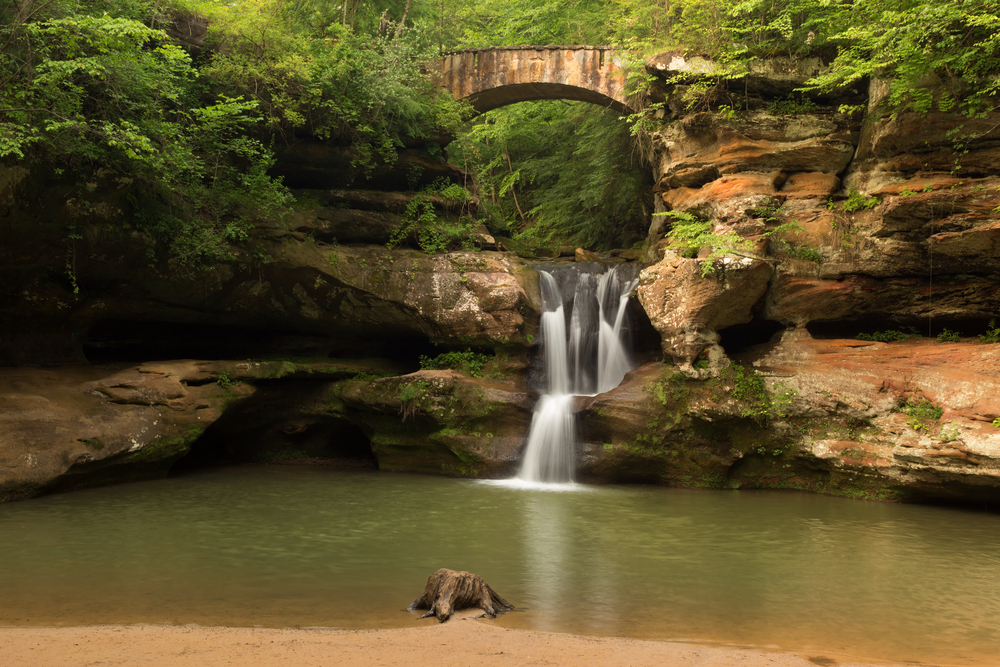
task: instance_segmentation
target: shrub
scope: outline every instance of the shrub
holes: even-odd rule
[[[864,341],[887,342],[901,341],[920,336],[911,326],[910,331],[906,332],[895,330],[878,331],[870,334],[864,333],[857,334],[856,339]]]
[[[447,352],[432,358],[425,355],[420,355],[420,365],[422,370],[431,370],[452,369],[466,373],[476,378],[482,377],[483,366],[492,360],[489,355],[473,352],[468,348],[465,352]]]
[[[402,217],[402,223],[391,235],[386,247],[393,250],[408,237],[415,235],[419,246],[424,252],[431,253],[444,252],[451,248],[463,247],[463,249],[473,250],[468,241],[475,225],[471,219],[463,217],[456,223],[438,218],[433,201],[435,195],[451,201],[468,202],[472,197],[464,187],[449,182],[441,177],[411,199]]]
[[[944,328],[937,336],[938,342],[960,342],[960,333],[952,331],[946,328]]]
[[[842,203],[842,209],[846,212],[852,213],[861,210],[870,210],[877,206],[882,202],[876,197],[867,197],[862,194],[852,185],[849,190],[848,198]]]
[[[979,334],[979,339],[984,343],[995,343],[1000,342],[1000,327],[996,327],[996,319],[990,319],[987,330],[985,334]]]

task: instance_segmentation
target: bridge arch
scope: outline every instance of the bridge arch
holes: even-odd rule
[[[563,99],[589,102],[624,113],[632,112],[625,94],[625,77],[619,60],[609,47],[577,46],[520,46],[469,49],[448,54],[440,60],[441,85],[457,99],[468,99],[476,111],[480,113],[518,102],[547,99]]]

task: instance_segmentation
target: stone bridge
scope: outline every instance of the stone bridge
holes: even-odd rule
[[[468,98],[476,111],[480,113],[517,102],[546,99],[557,99],[585,101],[626,113],[631,111],[624,92],[625,77],[620,60],[609,47],[579,46],[516,46],[464,50],[445,55],[440,62],[441,85],[457,99]]]

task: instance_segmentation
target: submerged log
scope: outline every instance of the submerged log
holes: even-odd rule
[[[480,577],[471,573],[441,568],[428,578],[423,594],[406,608],[410,611],[424,609],[428,610],[421,618],[436,616],[441,623],[447,621],[454,611],[470,608],[481,608],[487,617],[494,618],[497,614],[515,609],[512,605],[501,597]]]

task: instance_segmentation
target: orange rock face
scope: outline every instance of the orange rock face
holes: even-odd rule
[[[991,503],[1000,502],[1000,429],[991,424],[1000,414],[1000,394],[995,390],[1000,373],[1000,344],[916,342],[876,343],[842,339],[814,340],[803,332],[790,332],[777,342],[736,357],[744,372],[753,367],[773,397],[783,396],[781,406],[771,419],[755,419],[731,369],[714,378],[691,379],[668,364],[650,363],[634,371],[612,392],[583,399],[579,409],[584,439],[581,477],[589,481],[642,481],[678,486],[705,486],[717,488],[792,488],[865,498],[963,500]],[[907,414],[907,403],[936,407],[939,412]]]
[[[724,273],[703,277],[701,265],[711,253],[706,246],[692,259],[679,259],[671,249],[670,217],[655,218],[650,230],[648,259],[659,262],[643,272],[637,295],[662,339],[664,354],[690,382],[733,382],[729,358],[751,362],[768,378],[773,396],[788,388],[797,396],[785,416],[755,432],[739,430],[737,410],[719,393],[667,384],[662,377],[631,378],[669,405],[669,395],[690,397],[669,409],[679,413],[673,433],[661,434],[664,451],[690,441],[692,450],[673,450],[677,458],[642,459],[592,448],[594,478],[653,465],[663,483],[776,486],[845,492],[865,488],[894,489],[903,495],[1000,500],[1000,430],[992,425],[1000,411],[1000,345],[980,344],[974,336],[1000,315],[1000,158],[993,136],[1000,119],[998,111],[976,120],[944,113],[877,115],[887,86],[876,80],[869,91],[875,121],[867,124],[818,105],[810,114],[776,116],[764,111],[766,98],[735,114],[707,112],[688,114],[667,96],[675,120],[658,134],[657,210],[686,212],[708,222],[714,234],[747,239],[764,262],[733,257]],[[936,334],[945,327],[965,333],[962,344],[940,343],[931,338],[888,344],[812,337],[911,326]],[[657,401],[624,391],[600,400],[600,414],[657,412]],[[942,417],[923,424],[898,410],[909,399],[927,400],[944,409]],[[583,411],[595,431],[614,444],[611,423],[588,408]],[[768,338],[748,339],[753,326],[766,333],[785,326],[783,334],[745,354],[745,348]],[[696,428],[697,418],[713,425],[711,438]],[[792,222],[796,228],[771,236],[777,224]],[[773,456],[786,467],[765,463]],[[962,151],[953,148],[960,134]]]
[[[714,223],[716,231],[755,238],[781,223],[795,222],[798,228],[765,247],[778,262],[766,291],[764,317],[789,327],[842,320],[917,323],[922,320],[985,322],[1000,312],[1000,166],[989,134],[1000,121],[1000,112],[973,120],[949,114],[898,114],[864,126],[858,118],[837,114],[833,108],[818,107],[810,114],[777,116],[751,108],[732,117],[711,111],[684,115],[660,132],[657,184],[658,210],[687,212]],[[654,218],[649,241],[652,260],[663,256],[670,219]],[[871,92],[872,100],[882,99],[884,85],[875,81]],[[656,322],[659,314],[650,315],[659,330],[672,332],[677,325]],[[954,151],[955,131],[963,133],[963,153]],[[762,296],[750,289],[743,313]],[[705,326],[695,324],[702,338],[710,337]],[[644,292],[676,289],[646,286]],[[725,310],[736,309],[727,293]],[[689,357],[690,345],[674,358]],[[685,287],[687,294],[710,289]]]
[[[872,424],[867,433],[849,442],[809,436],[801,446],[815,457],[838,466],[874,471],[914,492],[939,497],[1000,499],[1000,429],[991,424],[1000,414],[1000,345],[965,342],[944,344],[928,340],[876,343],[848,340],[814,340],[792,334],[775,347],[758,355],[753,363],[765,373],[783,376],[798,391],[796,399],[811,407]],[[906,400],[931,402],[942,409],[940,418],[913,418],[899,408]]]

